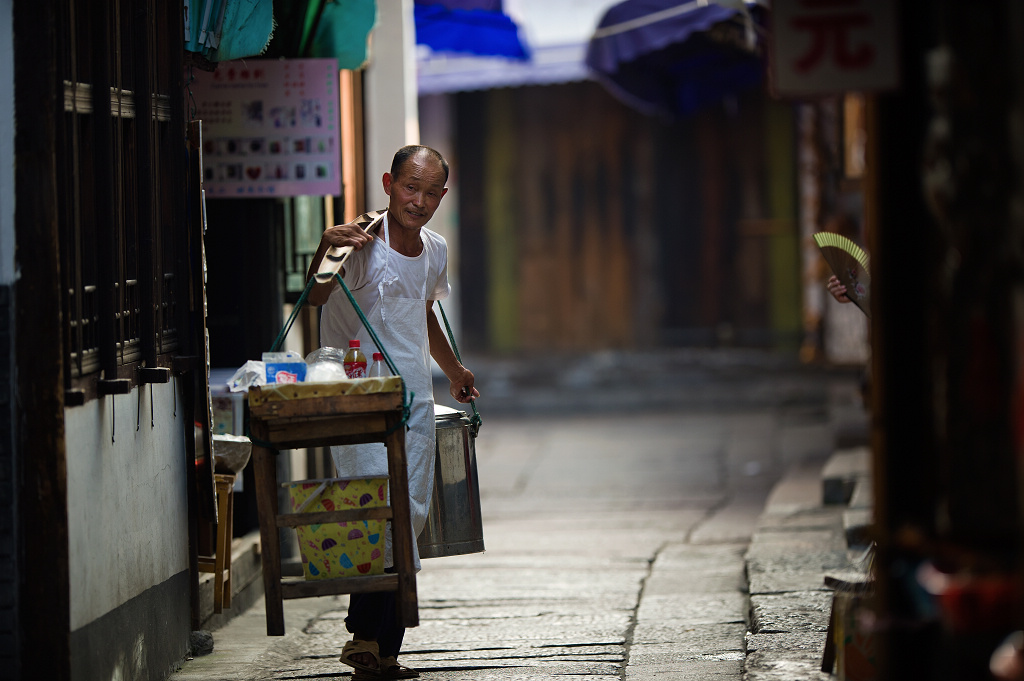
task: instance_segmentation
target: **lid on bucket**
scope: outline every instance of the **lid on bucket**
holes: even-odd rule
[[[454,421],[460,421],[463,419],[468,419],[466,413],[446,406],[435,403],[434,407],[435,415],[435,421],[445,422]]]

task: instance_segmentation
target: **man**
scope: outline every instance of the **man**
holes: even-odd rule
[[[426,226],[447,191],[448,164],[440,153],[426,146],[405,146],[396,153],[390,171],[382,176],[383,189],[389,197],[387,210],[373,218],[374,225],[366,232],[367,218],[326,229],[309,269],[309,277],[316,273],[329,247],[353,246],[355,250],[344,265],[342,276],[411,392],[415,393],[406,441],[415,563],[419,567],[414,540],[424,527],[434,481],[435,424],[430,363],[432,356],[450,381],[450,393],[458,402],[467,403],[479,396],[472,373],[457,360],[434,313],[433,302],[449,296],[446,241]],[[394,592],[351,594],[346,626],[354,637],[344,647],[340,661],[362,672],[393,678],[410,678],[419,674],[396,661],[405,631],[396,621]],[[307,298],[312,305],[324,305],[321,317],[321,346],[346,348],[350,339],[359,339],[367,354],[374,351],[372,340],[336,280],[315,285]],[[387,474],[386,451],[382,443],[332,447],[332,456],[340,478]],[[393,565],[390,535],[387,541],[385,566]]]

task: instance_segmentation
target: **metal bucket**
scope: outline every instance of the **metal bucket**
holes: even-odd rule
[[[467,554],[484,551],[480,499],[475,450],[475,437],[470,432],[470,420],[465,413],[435,403],[436,439],[434,489],[426,523],[417,540],[420,559]]]

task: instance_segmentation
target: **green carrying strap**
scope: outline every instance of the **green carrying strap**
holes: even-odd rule
[[[372,327],[339,273],[335,273],[335,278],[339,283],[373,341],[384,357],[386,363],[394,376],[400,376],[398,370]],[[279,333],[271,348],[271,352],[277,352],[283,343],[306,301],[311,290],[316,283],[315,278],[311,277],[284,326]],[[407,390],[403,378],[401,382],[403,395],[402,418],[397,425],[385,434],[390,435],[396,429],[403,426],[408,422],[415,393]],[[277,449],[272,444],[253,441],[258,445],[273,449]]]
[[[398,376],[400,375],[397,369],[383,345],[339,273],[335,273],[335,277],[377,347],[383,355],[387,364],[393,375]],[[279,349],[298,315],[305,303],[309,293],[316,283],[315,278],[311,278],[296,304],[289,318],[279,334],[270,351],[274,352]]]
[[[335,277],[377,347],[382,353],[387,364],[393,375],[400,375],[395,365],[339,273],[335,273]],[[312,276],[305,289],[300,296],[289,317],[272,346],[271,352],[277,352],[283,343],[316,282]],[[461,357],[450,324],[439,300],[438,305],[452,348],[457,359],[461,364]],[[470,402],[473,414],[470,418],[470,429],[473,436],[477,435],[482,424],[482,420],[474,400]],[[405,384],[403,379],[403,418],[399,425],[405,424],[408,420],[410,414],[411,406],[415,393],[409,391],[407,400],[405,397],[406,393]]]
[[[461,359],[453,333],[441,303],[438,300],[438,305],[453,350],[457,359],[461,364]],[[473,415],[470,419],[470,428],[471,432],[474,437],[478,434],[482,421],[474,399],[471,403]]]

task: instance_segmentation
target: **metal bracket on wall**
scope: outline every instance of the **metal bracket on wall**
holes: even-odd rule
[[[179,375],[186,373],[196,368],[199,363],[199,358],[196,356],[179,355],[172,358],[172,366],[171,368],[174,374]]]
[[[162,383],[169,383],[171,376],[171,369],[167,367],[140,367],[138,370],[139,382],[143,384]]]
[[[101,395],[121,395],[130,393],[132,386],[131,380],[126,378],[120,378],[116,379],[101,379],[97,381],[97,392]]]

